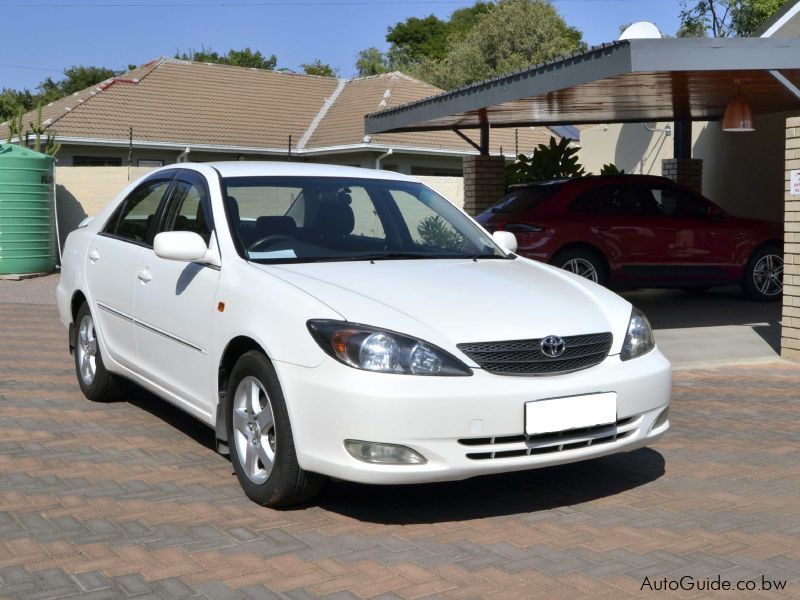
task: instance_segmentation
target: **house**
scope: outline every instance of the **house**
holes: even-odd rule
[[[120,166],[151,167],[189,160],[196,161],[262,159],[325,162],[401,171],[408,174],[461,176],[463,156],[477,154],[477,150],[457,132],[404,133],[364,136],[363,115],[440,93],[440,89],[398,72],[357,79],[340,79],[163,58],[43,107],[43,122],[62,145],[58,158],[58,166]],[[555,134],[546,128],[525,128],[504,131],[493,137],[492,154],[513,156],[518,152],[528,152]],[[0,124],[0,137],[7,137],[8,124]],[[35,119],[35,114],[25,115],[25,123]]]

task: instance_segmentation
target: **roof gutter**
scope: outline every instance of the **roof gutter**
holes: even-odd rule
[[[460,157],[478,155],[477,150],[458,150],[435,148],[376,145],[368,143],[349,144],[309,149],[292,149],[292,156],[319,156],[349,152],[373,152],[377,151],[386,152],[391,150],[395,153],[431,155],[456,158]],[[266,155],[287,156],[287,148],[281,148],[238,146],[203,144],[192,144],[172,142],[160,142],[134,139],[132,143],[135,148],[159,150],[177,150],[184,151],[189,146],[192,152],[246,153]],[[130,142],[126,139],[106,139],[73,137],[56,135],[54,140],[63,144],[128,148]],[[501,156],[500,152],[493,152],[492,156]]]

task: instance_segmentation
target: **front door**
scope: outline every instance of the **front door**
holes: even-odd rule
[[[220,272],[218,268],[202,264],[162,259],[149,247],[141,254],[138,271],[142,275],[135,285],[135,298],[137,326],[136,333],[140,364],[147,377],[176,396],[192,411],[210,415],[216,401],[215,396],[217,369],[210,361],[211,322],[216,308],[216,295]],[[177,176],[156,232],[179,231],[191,231],[199,234],[207,244],[216,245],[208,188],[203,176],[193,171],[181,170]]]
[[[97,325],[98,334],[110,358],[128,368],[136,370],[137,356],[134,320],[134,294],[137,269],[141,256],[148,244],[149,236],[161,201],[170,186],[172,174],[166,172],[144,182],[130,193],[100,233],[93,239],[86,257],[86,274],[94,318]]]

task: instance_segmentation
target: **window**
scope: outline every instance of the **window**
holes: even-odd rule
[[[122,159],[118,157],[107,157],[85,156],[73,156],[73,166],[122,166]]]
[[[191,231],[201,236],[207,245],[210,241],[213,224],[206,187],[202,181],[191,182],[183,179],[177,179],[170,198],[159,232],[174,231]]]
[[[555,184],[548,184],[514,189],[496,206],[492,210],[492,212],[499,213],[521,213],[526,212],[535,208],[548,198],[552,196],[561,189],[561,185]]]
[[[154,168],[158,168],[164,166],[164,160],[142,159],[137,160],[137,166],[139,167]]]
[[[478,256],[503,259],[505,255],[497,245],[456,208],[427,187],[415,182],[354,178],[306,177],[244,177],[223,179],[223,191],[228,219],[240,253],[247,259],[262,262],[293,262],[427,258],[472,258]]]
[[[620,197],[620,187],[607,185],[591,188],[582,193],[574,200],[570,206],[571,211],[583,214],[602,216],[616,216],[624,214],[623,208]]]
[[[464,245],[464,236],[458,232],[453,225],[444,220],[437,212],[413,195],[405,191],[391,191],[392,196],[403,219],[414,244],[438,249],[460,251]]]
[[[161,201],[171,182],[171,178],[159,178],[161,179],[147,181],[134,190],[125,200],[106,225],[104,233],[123,239],[144,244],[149,243],[149,235]]]
[[[648,188],[634,184],[621,184],[595,187],[584,192],[571,204],[570,209],[575,212],[599,216],[624,216],[633,217],[658,216],[660,211]]]
[[[681,189],[680,188],[666,187],[652,188],[650,191],[661,213],[665,216],[675,218],[683,218],[704,219],[708,217],[709,213],[709,208],[708,204],[699,198]]]

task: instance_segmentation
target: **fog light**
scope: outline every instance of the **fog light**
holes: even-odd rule
[[[345,446],[347,450],[354,458],[368,463],[383,464],[394,464],[399,465],[404,464],[421,465],[427,462],[423,456],[411,449],[404,446],[355,440],[345,440]]]
[[[668,422],[669,412],[669,407],[667,407],[659,414],[650,429],[651,431],[657,429],[661,428],[662,426]]]

